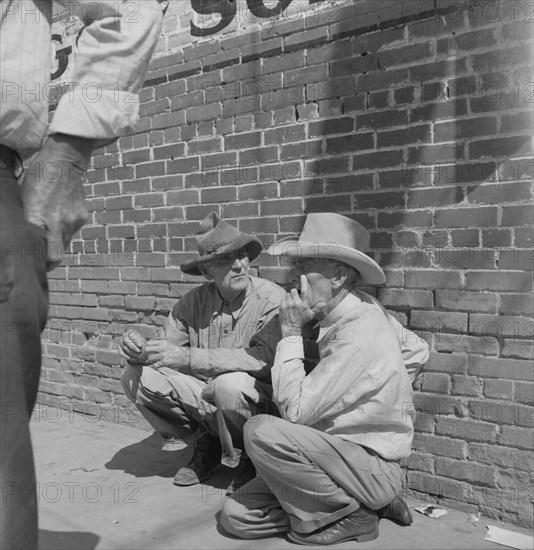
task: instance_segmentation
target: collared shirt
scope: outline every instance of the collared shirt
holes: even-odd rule
[[[285,292],[281,287],[269,281],[250,276],[248,289],[235,302],[227,303],[221,297],[214,283],[206,283],[187,293],[174,307],[167,320],[165,328],[165,336],[168,341],[180,346],[189,346],[191,350],[190,374],[202,379],[207,380],[222,373],[232,371],[244,371],[259,379],[270,380],[270,369],[272,365],[277,344],[281,337],[278,316],[278,309]]]
[[[130,132],[137,120],[139,107],[137,93],[143,81],[146,70],[160,33],[162,18],[162,12],[156,0],[130,0],[125,4],[120,0],[59,0],[73,15],[99,17],[85,28],[80,37],[72,78],[67,91],[60,99],[48,133],[61,133],[105,141]],[[51,33],[50,26],[52,0],[1,0],[0,5],[1,28],[0,35],[0,83],[2,88],[0,111],[0,143],[15,150],[25,159],[40,148],[47,130],[49,97],[54,95],[50,88]]]
[[[304,351],[301,337],[286,337],[278,344],[272,373],[273,399],[285,420],[307,425],[372,449],[385,459],[396,460],[409,455],[413,436],[413,409],[411,384],[403,359],[397,330],[379,303],[373,298],[359,291],[352,291],[319,323],[319,364],[307,375],[304,367]]]

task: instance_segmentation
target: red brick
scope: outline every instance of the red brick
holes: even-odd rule
[[[260,204],[260,216],[286,215],[299,214],[303,211],[302,206],[302,199],[287,199],[283,200],[270,200]]]
[[[532,209],[532,205],[524,205],[504,206],[502,209],[502,226],[517,226],[526,225],[531,226],[534,221],[534,217]]]
[[[450,394],[451,382],[450,378],[447,374],[439,373],[427,373],[423,373],[422,380],[421,389],[426,392],[430,392],[444,394]]]
[[[485,334],[491,336],[515,336],[516,338],[529,337],[534,337],[534,323],[531,318],[518,316],[491,315],[483,314],[470,314],[470,332],[477,334]]]
[[[379,289],[379,300],[384,306],[405,307],[425,307],[429,308],[433,306],[433,294],[429,291],[407,290]]]
[[[499,257],[499,268],[512,270],[527,271],[532,271],[534,267],[534,254],[532,250],[526,249],[524,250],[516,248],[512,250],[501,250]]]
[[[498,437],[498,444],[507,445],[513,447],[534,450],[534,439],[532,436],[532,432],[531,428],[523,428],[505,425],[500,427],[500,433]]]
[[[467,441],[480,441],[490,443],[495,442],[497,431],[497,426],[493,424],[487,423],[468,421],[443,417],[436,417],[436,435],[446,436]]]
[[[432,352],[428,361],[424,368],[425,371],[443,372],[449,374],[467,374],[467,355],[457,354],[438,353]]]
[[[497,225],[497,207],[480,207],[478,208],[458,208],[450,210],[438,210],[436,213],[436,227],[491,227]]]
[[[491,139],[472,142],[469,145],[469,158],[495,157],[502,157],[519,156],[532,153],[532,137],[528,135],[524,136],[518,136],[498,138]]]
[[[309,123],[308,128],[308,138],[341,133],[343,134],[352,132],[354,128],[354,117],[342,117],[339,118],[323,120]]]
[[[503,347],[501,353],[503,357],[511,357],[525,359],[534,359],[534,342],[527,340],[523,340],[511,339],[505,338]]]
[[[435,206],[441,206],[457,204],[463,202],[464,196],[463,189],[459,187],[452,187],[418,189],[410,191],[408,195],[408,208],[419,208]]]
[[[433,103],[411,108],[410,113],[410,122],[434,121],[439,119],[454,118],[467,114],[467,101],[464,99],[458,99],[453,102]]]
[[[364,74],[378,69],[378,56],[373,53],[372,54],[333,61],[329,62],[330,76],[334,77],[364,73]]]
[[[469,456],[470,460],[479,461],[486,464],[497,465],[504,468],[511,468],[519,470],[531,470],[531,457],[530,453],[511,448],[489,445],[478,443],[469,443]]]
[[[438,289],[436,292],[436,306],[446,309],[481,312],[496,312],[498,303],[496,294],[484,292],[458,292]]]
[[[342,213],[349,213],[351,209],[351,196],[346,194],[339,195],[318,197],[309,197],[305,199],[305,212],[310,213],[328,211]]]
[[[466,313],[431,311],[422,311],[412,310],[410,317],[410,326],[423,330],[430,331],[435,333],[448,332],[458,333],[463,332],[467,332],[467,325],[468,317]]]
[[[477,337],[470,335],[463,335],[447,333],[437,334],[435,342],[435,349],[438,351],[447,352],[468,353],[492,356],[497,356],[499,352],[499,342],[496,338],[488,337]]]
[[[442,437],[438,437],[431,435],[416,433],[414,437],[413,446],[416,450],[434,454],[434,455],[452,457],[461,459],[466,457],[467,451],[467,445],[465,442],[453,439]]]
[[[370,73],[357,76],[357,90],[363,90],[370,91],[390,88],[391,86],[400,85],[408,80],[408,70],[404,68],[402,69],[383,71],[374,71]]]
[[[484,118],[480,118],[472,118],[465,120],[441,123],[434,126],[434,138],[435,142],[448,141],[453,141],[458,139],[489,135],[494,135],[497,131],[497,117],[488,117]]]
[[[375,169],[398,166],[402,163],[403,156],[402,151],[392,150],[393,151],[388,151],[368,153],[362,153],[353,156],[353,162],[354,170]]]
[[[532,316],[534,309],[534,298],[532,294],[503,294],[501,296],[501,305],[499,311],[500,314],[505,315],[519,315],[523,314]],[[533,284],[531,280],[529,284]]]
[[[474,290],[511,291],[527,291],[532,289],[532,279],[528,273],[516,272],[507,272],[500,270],[498,272],[482,271],[472,271],[466,274],[466,288]]]
[[[408,117],[406,109],[394,110],[381,111],[357,116],[356,121],[356,126],[357,130],[368,128],[374,130],[378,128],[405,125],[408,123]]]
[[[459,395],[480,396],[482,389],[482,382],[480,379],[473,376],[466,376],[454,375],[452,378],[452,395]]]
[[[426,143],[430,142],[430,125],[421,125],[392,131],[378,131],[377,144],[379,148],[384,147],[401,146],[413,143]]]
[[[281,144],[287,142],[304,140],[305,134],[305,126],[303,125],[291,125],[265,131],[264,135],[265,145],[274,144]]]
[[[496,378],[500,380],[504,378],[513,380],[534,381],[534,372],[531,363],[525,360],[501,358],[477,357],[469,357],[469,374],[486,378]]]
[[[484,396],[496,399],[509,400],[513,399],[514,389],[514,383],[510,380],[484,380]]]
[[[472,462],[461,462],[457,460],[453,460],[446,458],[438,458],[436,461],[436,474],[446,476],[458,480],[487,485],[494,486],[496,480],[497,472],[496,467],[482,465]]]
[[[527,43],[512,47],[508,46],[506,49],[494,50],[478,55],[472,55],[472,67],[475,72],[479,73],[490,70],[495,70],[501,67],[506,67],[507,69],[514,65],[523,64],[525,60],[530,58],[531,54],[531,48]]]
[[[328,37],[328,33],[327,28],[318,28],[298,33],[284,38],[284,52],[290,52],[294,50],[304,48],[302,47],[310,48],[313,46],[326,42]]]
[[[385,50],[380,51],[380,66],[387,69],[389,67],[402,64],[410,64],[432,56],[433,55],[431,42],[419,43],[401,47],[397,46],[395,49]]]

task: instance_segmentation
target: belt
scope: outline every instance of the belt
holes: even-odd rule
[[[0,162],[2,162],[12,171],[14,175],[17,179],[21,177],[23,170],[23,164],[22,160],[19,155],[16,151],[4,145],[0,144]]]

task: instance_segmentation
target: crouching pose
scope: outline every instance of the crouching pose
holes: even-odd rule
[[[275,243],[268,254],[288,256],[300,278],[300,293],[293,288],[280,305],[281,340],[278,345],[272,371],[273,397],[282,418],[261,414],[250,419],[244,427],[245,447],[259,474],[226,501],[221,516],[221,524],[226,531],[241,538],[259,538],[285,532],[293,542],[309,545],[325,545],[352,540],[369,541],[378,537],[379,518],[386,517],[404,525],[412,523],[410,510],[400,497],[401,471],[399,460],[409,455],[413,436],[412,387],[403,359],[397,325],[378,301],[357,289],[359,283],[380,285],[385,281],[385,275],[377,263],[363,252],[369,245],[369,233],[358,223],[343,216],[325,213],[308,215],[299,241]],[[312,319],[318,322],[319,361],[311,373],[305,370],[301,328]],[[426,343],[415,336],[409,356],[425,361],[429,351]]]
[[[129,361],[122,378],[124,392],[163,439],[163,450],[178,450],[193,442],[195,446],[191,462],[178,470],[173,483],[181,486],[192,485],[205,481],[220,463],[235,469],[227,495],[256,475],[253,466],[243,451],[243,426],[248,418],[262,412],[277,414],[271,399],[272,393],[270,374],[277,342],[281,338],[277,311],[285,292],[275,284],[249,275],[250,262],[260,254],[263,245],[256,237],[242,233],[215,214],[211,213],[201,223],[197,234],[198,254],[180,266],[184,273],[203,276],[210,281],[185,294],[174,307],[167,320],[164,339],[147,341],[137,332],[129,331],[120,342],[121,354]]]

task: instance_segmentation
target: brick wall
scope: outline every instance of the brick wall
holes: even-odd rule
[[[92,213],[90,221],[76,238],[66,264],[50,275],[51,301],[40,400],[114,421],[138,422],[121,391],[116,338],[132,325],[149,337],[157,334],[171,306],[199,280],[182,275],[177,266],[194,251],[193,235],[200,219],[213,209],[244,231],[257,233],[266,246],[301,229],[306,212],[333,211],[354,217],[371,231],[373,255],[387,271],[387,284],[374,293],[399,320],[426,338],[433,352],[414,396],[418,413],[413,455],[405,462],[407,487],[412,492],[453,507],[527,525],[532,525],[533,325],[532,278],[532,101],[532,3],[521,1],[292,1],[282,17],[276,10],[254,16],[244,0],[226,3],[229,15],[216,32],[218,18],[193,13],[190,2],[171,2],[164,24],[164,31],[141,94],[141,118],[137,132],[96,153],[84,187]],[[286,270],[264,256],[254,265],[260,276],[284,283]]]

